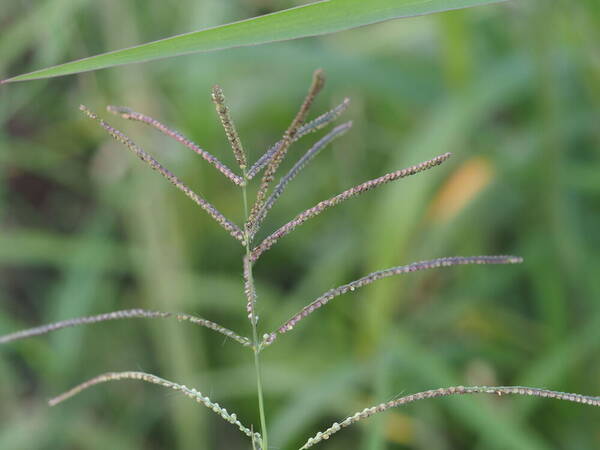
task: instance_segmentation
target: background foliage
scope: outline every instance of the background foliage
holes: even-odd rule
[[[79,114],[79,102],[101,112],[105,104],[124,104],[159,118],[181,130],[229,164],[235,166],[210,101],[209,88],[217,81],[224,87],[247,147],[254,159],[288,126],[315,67],[324,67],[330,80],[316,107],[322,111],[350,95],[354,128],[297,178],[268,220],[267,231],[312,204],[359,182],[452,150],[454,160],[431,172],[389,186],[330,211],[283,240],[257,266],[261,324],[269,330],[325,290],[380,268],[446,255],[512,253],[525,257],[525,265],[508,267],[459,267],[385,280],[333,302],[263,354],[272,445],[278,449],[297,448],[308,435],[355,410],[406,393],[455,384],[521,384],[591,394],[600,394],[600,257],[600,176],[598,112],[600,105],[600,8],[595,1],[523,1],[381,24],[325,37],[186,57],[51,80],[6,86],[0,92],[0,329],[2,333],[50,321],[113,310],[140,307],[195,313],[241,331],[247,327],[241,283],[240,247],[194,205]],[[249,422],[258,423],[251,354],[205,330],[166,321],[130,321],[73,329],[3,347],[0,354],[0,449],[148,449],[247,448],[246,442],[196,405],[151,386],[125,383],[102,386],[50,411],[44,399],[88,378],[108,370],[145,370],[201,390]],[[165,2],[50,0],[41,2],[9,1],[0,10],[0,74],[10,75],[204,26],[215,25],[291,6],[285,1],[180,1],[174,6]],[[320,446],[333,449],[591,449],[600,447],[599,412],[589,407],[536,399],[482,398],[439,399],[396,410],[348,429]],[[227,214],[241,221],[239,192],[192,153],[142,125],[107,117]]]

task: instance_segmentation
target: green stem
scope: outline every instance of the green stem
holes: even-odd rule
[[[256,325],[253,326],[254,346],[254,358],[255,368],[257,383],[257,391],[259,406],[260,422],[261,420],[262,448],[264,450],[268,450],[268,438],[266,424],[266,420],[264,404],[259,357],[259,352],[258,348],[259,342],[257,338]]]
[[[260,366],[260,359],[259,355],[260,351],[260,342],[258,337],[257,324],[254,317],[250,320],[252,327],[252,335],[253,343],[254,361],[257,384],[257,391],[261,426],[262,444],[262,450],[268,450],[268,439],[262,382]],[[248,218],[248,209],[247,190],[246,185],[248,181],[246,170],[243,168],[243,173],[245,184],[242,186],[245,220],[246,222]],[[244,231],[246,234],[245,239],[246,253],[246,257],[250,257],[250,237],[246,231]],[[251,263],[250,265],[248,277],[251,290],[255,290],[253,278],[252,265]]]

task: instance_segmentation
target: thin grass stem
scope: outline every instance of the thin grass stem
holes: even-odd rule
[[[587,396],[544,389],[516,386],[499,386],[495,387],[483,386],[463,387],[465,386],[457,386],[455,387],[443,388],[421,392],[416,394],[405,396],[389,402],[380,404],[376,406],[364,409],[338,423],[337,422],[327,429],[318,433],[312,437],[302,446],[300,450],[305,450],[322,441],[328,439],[334,434],[342,429],[371,416],[391,408],[401,406],[421,400],[433,398],[457,395],[478,394],[491,394],[499,396],[508,395],[519,395],[523,396],[549,398],[584,404],[592,406],[600,406],[600,397],[596,396]]]
[[[259,406],[259,413],[261,425],[262,438],[261,443],[263,449],[268,449],[268,435],[264,400],[264,396],[262,384],[262,376],[260,362],[260,350],[258,346],[259,341],[256,323],[253,321],[253,337],[255,344],[253,349],[254,357],[255,372],[257,383],[257,394]]]
[[[235,184],[240,185],[244,182],[242,177],[236,174],[216,157],[202,148],[178,131],[170,128],[157,120],[151,117],[133,110],[127,107],[110,105],[106,107],[108,111],[125,119],[141,122],[146,124],[154,128],[177,141],[193,151],[200,156]]]
[[[445,153],[434,158],[411,167],[392,172],[378,178],[374,179],[353,187],[327,200],[322,201],[313,207],[299,214],[292,220],[281,227],[266,238],[257,246],[252,251],[252,260],[255,261],[266,251],[272,247],[279,239],[295,230],[297,227],[326,210],[344,201],[357,196],[389,182],[410,176],[440,165],[450,157],[452,153]]]
[[[111,126],[86,107],[81,104],[80,108],[87,116],[99,122],[102,127],[116,140],[126,146],[142,160],[147,163],[150,167],[158,172],[202,208],[220,225],[232,236],[243,243],[244,241],[244,235],[240,228],[228,219],[211,204],[193,191],[171,172],[121,132]]]
[[[257,388],[257,393],[260,419],[262,436],[261,445],[264,450],[268,449],[268,434],[262,382],[262,376],[260,364],[260,353],[261,349],[258,334],[257,325],[258,317],[255,311],[257,295],[253,277],[252,262],[250,258],[250,237],[246,228],[246,234],[245,239],[246,251],[243,260],[243,267],[244,289],[247,301],[247,312],[252,327],[253,353],[253,358],[255,369],[255,373]],[[249,214],[246,183],[242,188],[243,204],[245,219],[247,223]],[[248,181],[247,175],[244,168],[243,175],[245,180]]]

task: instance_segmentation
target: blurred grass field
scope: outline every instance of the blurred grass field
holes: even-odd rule
[[[262,258],[256,269],[262,330],[270,330],[326,290],[378,269],[441,256],[511,253],[525,257],[523,266],[455,267],[387,279],[332,302],[262,354],[272,449],[297,449],[311,434],[364,407],[421,390],[460,384],[526,385],[600,396],[600,6],[596,0],[522,1],[380,24],[330,36],[178,58],[50,80],[10,85],[0,89],[0,334],[60,319],[136,307],[195,313],[248,335],[241,281],[241,248],[204,213],[77,111],[82,102],[121,129],[235,221],[242,221],[242,202],[238,190],[193,153],[140,124],[126,122],[103,111],[107,104],[127,105],[176,127],[232,167],[236,165],[210,101],[210,87],[217,82],[224,88],[252,161],[277,139],[292,118],[316,67],[325,69],[329,81],[314,110],[314,115],[350,96],[353,130],[320,155],[290,186],[265,225],[269,232],[297,213],[357,183],[452,150],[454,157],[443,167],[384,187],[325,213],[286,238]],[[128,382],[100,386],[50,410],[45,399],[105,371],[143,370],[199,389],[249,423],[259,424],[251,353],[204,330],[175,322],[137,320],[70,329],[0,348],[0,449],[248,449],[248,444],[235,430],[194,403],[156,387]],[[0,75],[6,76],[97,53],[292,6],[289,1],[250,0],[193,2],[50,0],[35,2],[8,0],[0,9]],[[533,450],[600,448],[600,411],[590,407],[536,399],[463,397],[425,401],[361,422],[319,445],[324,449]],[[318,135],[296,144],[285,167]]]

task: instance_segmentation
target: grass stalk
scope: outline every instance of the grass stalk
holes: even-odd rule
[[[256,377],[259,412],[261,427],[262,444],[261,448],[265,450],[268,449],[268,436],[262,384],[262,379],[260,365],[260,359],[261,341],[259,340],[257,328],[257,316],[253,308],[250,316],[250,320],[252,328],[252,335],[255,371]],[[245,246],[246,250],[245,257],[248,262],[247,281],[247,285],[255,297],[255,288],[253,278],[253,264],[250,258],[251,252],[250,241],[251,237],[247,227],[245,227]],[[248,178],[245,166],[242,170],[245,183],[242,186],[242,191],[245,223],[248,223],[249,213],[247,191],[247,186]],[[250,296],[247,301],[251,302]]]

